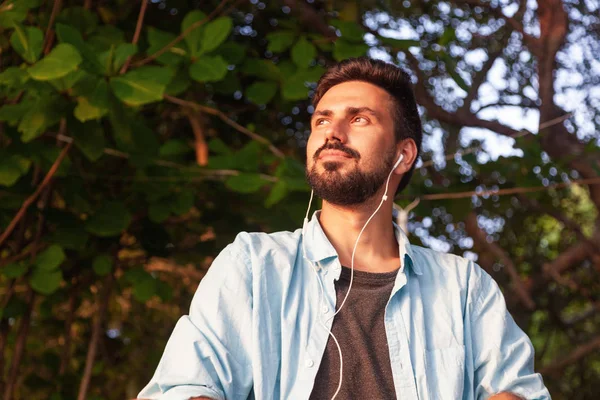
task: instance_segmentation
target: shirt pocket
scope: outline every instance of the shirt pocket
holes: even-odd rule
[[[465,367],[465,345],[453,347],[436,349],[425,351],[425,363],[426,379],[428,387],[428,394],[427,398],[431,400],[453,400],[462,399],[463,396]]]

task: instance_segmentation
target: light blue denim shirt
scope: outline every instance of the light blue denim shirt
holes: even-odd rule
[[[199,286],[191,304],[190,314],[179,320],[167,344],[161,360],[150,382],[139,394],[138,398],[185,399],[195,396],[205,396],[217,399],[309,399],[329,335],[320,320],[330,329],[336,300],[335,282],[340,276],[341,266],[336,252],[320,226],[317,211],[307,226],[305,237],[300,230],[268,234],[243,232],[219,254]],[[398,226],[394,225],[402,263],[385,310],[385,323],[395,390],[402,400],[430,400],[485,399],[498,392],[509,391],[529,399],[551,399],[541,376],[533,371],[534,350],[528,337],[515,323],[506,308],[503,296],[496,282],[476,264],[464,258],[412,245]],[[306,256],[316,265],[317,273],[303,255],[302,240],[306,240]],[[322,296],[317,274],[321,277],[324,291]]]

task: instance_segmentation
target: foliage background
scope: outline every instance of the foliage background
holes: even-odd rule
[[[600,37],[598,1],[548,0],[544,1],[482,0],[423,1],[250,1],[4,0],[0,5],[0,373],[1,398],[106,399],[134,397],[151,376],[177,318],[187,311],[194,289],[215,256],[240,231],[295,230],[300,224],[308,196],[303,170],[312,89],[328,64],[365,53],[399,64],[411,72],[425,125],[425,150],[411,185],[395,202],[408,214],[412,242],[473,258],[500,283],[514,317],[536,346],[536,364],[555,399],[594,399],[600,389],[599,283],[600,261],[600,171],[597,130],[600,123]],[[495,159],[489,143],[499,143],[515,150]],[[539,119],[538,129],[526,130],[520,119]],[[468,140],[465,131],[477,127],[483,140]]]

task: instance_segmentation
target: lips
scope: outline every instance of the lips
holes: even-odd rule
[[[323,150],[319,155],[320,160],[321,159],[326,158],[352,158],[352,156],[342,151],[338,150]]]

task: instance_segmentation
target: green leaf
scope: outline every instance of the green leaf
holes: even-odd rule
[[[24,100],[17,104],[7,104],[1,107],[0,108],[0,121],[4,121],[9,123],[10,125],[14,125],[18,123],[33,105],[38,102],[28,100]]]
[[[272,62],[273,61],[262,59],[247,59],[243,64],[241,69],[243,73],[247,75],[254,76],[267,80],[271,80],[278,81],[282,79],[283,75],[277,65]]]
[[[365,32],[362,27],[353,21],[349,21],[333,20],[330,24],[339,29],[342,35],[342,38],[350,42],[363,43],[363,39]]]
[[[29,78],[29,76],[25,70],[21,68],[17,67],[7,67],[0,75],[0,84],[12,88],[20,88]]]
[[[19,155],[13,155],[0,157],[0,185],[7,186],[11,186],[15,184],[21,176],[25,175],[29,169],[31,164],[31,160]]]
[[[48,217],[49,222],[53,222],[57,226],[56,230],[47,237],[48,241],[58,244],[63,248],[79,251],[83,250],[89,238],[89,234],[84,230],[84,226],[81,220],[72,214],[66,212],[59,214],[55,219],[51,213]],[[66,203],[69,204],[71,209],[81,212],[89,207],[78,207],[78,194],[74,193],[78,189],[77,185],[66,186],[64,194]]]
[[[16,318],[23,315],[28,309],[27,303],[21,299],[15,296],[11,296],[4,310],[0,310],[0,319]]]
[[[315,46],[306,39],[303,35],[296,43],[292,48],[291,53],[291,57],[295,64],[301,67],[307,67],[310,63],[315,57],[317,53]]]
[[[148,210],[150,220],[156,223],[160,223],[167,219],[171,212],[171,202],[167,199],[162,199],[158,201],[150,204]]]
[[[211,83],[216,93],[223,94],[232,94],[239,90],[239,92],[243,90],[240,80],[236,72],[234,71],[228,71],[224,78],[217,82]]]
[[[284,181],[280,180],[274,184],[268,196],[266,199],[264,204],[266,208],[269,208],[281,201],[287,195],[288,191],[287,187]]]
[[[34,262],[35,268],[42,270],[51,271],[57,269],[65,260],[66,256],[62,248],[58,244],[54,244],[45,249],[44,251],[37,255]]]
[[[125,280],[132,284],[134,298],[141,302],[145,302],[157,293],[157,280],[153,277],[141,267],[136,267],[126,271],[124,275]]]
[[[136,54],[138,50],[137,45],[130,43],[122,43],[117,46],[115,50],[113,62],[113,71],[117,72],[125,63],[128,58]]]
[[[308,96],[308,88],[305,84],[305,79],[303,75],[298,73],[285,80],[282,86],[282,94],[285,99],[294,101],[299,100],[306,99]]]
[[[80,32],[72,26],[58,23],[56,26],[56,31],[59,42],[69,44],[76,48],[81,55],[83,59],[81,66],[84,69],[95,74],[104,74],[105,70],[99,60],[98,55],[84,40]]]
[[[245,56],[247,51],[246,47],[238,43],[229,41],[223,44],[217,50],[218,54],[222,56],[229,64],[237,64],[241,63]]]
[[[54,98],[43,98],[33,104],[29,110],[24,114],[18,126],[18,131],[22,133],[21,141],[25,142],[29,142],[43,133],[46,129],[59,121],[61,117],[60,111]]]
[[[325,69],[319,65],[305,69],[299,69],[296,73],[306,82],[316,83],[325,72]]]
[[[56,46],[48,55],[28,69],[28,73],[33,79],[43,81],[59,78],[64,76],[78,67],[82,60],[81,56],[74,46],[65,43],[61,43]]]
[[[235,157],[232,157],[235,167],[233,168],[241,171],[252,172],[258,172],[260,163],[262,158],[262,153],[261,155],[263,149],[262,145],[255,141],[250,141],[243,147],[235,153]]]
[[[77,105],[74,110],[74,115],[79,121],[84,122],[91,120],[95,120],[101,118],[107,114],[108,110],[95,107],[89,102],[87,98],[83,97],[79,97],[77,100]]]
[[[34,269],[32,274],[29,280],[31,287],[37,292],[46,295],[52,294],[59,289],[61,283],[63,278],[61,270],[54,270],[50,271],[42,269]]]
[[[173,288],[167,283],[163,281],[159,280],[155,280],[156,284],[156,293],[161,300],[165,302],[168,302],[172,300],[173,296]]]
[[[89,77],[80,81],[74,88],[74,93],[77,97],[78,104],[74,110],[74,114],[77,119],[82,122],[94,119],[98,119],[107,114],[109,106],[109,94],[108,85],[105,79],[94,77]]]
[[[449,44],[450,42],[456,38],[456,32],[454,28],[450,27],[446,27],[438,42],[439,46],[445,46]]]
[[[23,262],[13,263],[9,264],[2,268],[2,272],[6,278],[13,279],[18,278],[24,275],[29,270],[29,265]]]
[[[226,186],[230,189],[236,192],[243,193],[252,193],[258,191],[261,187],[267,183],[266,181],[257,174],[245,173],[241,173],[238,175],[232,176],[228,178],[225,182]]]
[[[276,53],[280,53],[288,49],[294,42],[296,38],[296,34],[291,31],[278,31],[269,33],[266,37],[268,41],[268,45],[267,50]]]
[[[201,82],[221,81],[226,75],[228,71],[228,63],[220,56],[203,56],[190,66],[189,72],[191,77],[195,80]]]
[[[159,155],[162,157],[166,157],[177,156],[181,155],[186,154],[192,151],[192,147],[183,140],[175,139],[170,139],[165,142],[159,149]]]
[[[268,104],[277,92],[277,84],[274,82],[262,81],[264,82],[256,82],[249,86],[246,90],[246,97],[251,101],[257,104]]]
[[[176,38],[176,35],[159,30],[153,27],[149,27],[147,33],[147,39],[150,45],[146,52],[149,55],[154,54],[166,46]],[[169,50],[159,56],[156,60],[161,63],[167,65],[175,65],[181,62],[188,51],[180,44],[177,44],[169,48]]]
[[[232,155],[233,153],[231,149],[225,144],[222,139],[218,138],[214,138],[209,141],[208,146],[209,146],[209,150],[215,153],[225,155]]]
[[[201,48],[199,54],[207,53],[215,49],[225,41],[231,32],[233,25],[232,21],[230,17],[222,16],[208,23],[202,32],[201,43],[200,42]]]
[[[121,76],[111,78],[110,84],[113,91],[118,98],[126,104],[133,106],[138,106],[162,100],[166,86],[173,77],[173,71],[165,67],[147,66],[140,67]]]
[[[340,39],[335,42],[333,56],[336,61],[341,61],[345,59],[355,57],[359,57],[365,55],[369,48],[368,44],[356,44],[348,42],[342,39]]]
[[[80,6],[76,6],[63,9],[57,17],[57,22],[68,24],[74,27],[83,35],[88,35],[95,31],[98,24],[98,16],[96,13],[84,8]]]
[[[132,292],[135,299],[140,302],[145,302],[151,299],[155,295],[157,294],[157,281],[152,277],[149,274],[147,278],[134,283]]]
[[[178,215],[182,215],[189,211],[193,207],[195,199],[195,195],[193,191],[186,189],[184,189],[175,196],[174,200],[171,205],[171,210],[174,214]]]
[[[111,272],[113,265],[112,258],[107,255],[98,255],[93,259],[92,267],[96,274],[100,276],[104,276]]]
[[[104,130],[101,124],[97,122],[76,123],[72,122],[69,129],[73,137],[75,146],[80,149],[87,159],[93,162],[97,161],[104,153],[104,149],[106,145],[104,134]]]
[[[171,81],[167,86],[165,90],[165,93],[172,96],[176,96],[186,91],[189,87],[191,83],[190,79],[188,78],[188,74],[181,68],[174,73],[174,77]]]
[[[477,157],[475,153],[468,153],[470,154],[462,155],[461,157],[463,161],[469,163],[470,165],[474,165],[477,164]]]
[[[0,5],[0,27],[8,28],[12,28],[15,23],[19,23],[26,19],[29,9],[39,7],[43,0],[5,0]]]
[[[131,215],[123,203],[115,201],[111,201],[102,206],[101,208],[86,221],[85,226],[87,231],[97,236],[104,237],[118,236],[128,227],[131,221]]]
[[[60,92],[64,92],[72,88],[73,86],[87,75],[87,73],[83,71],[78,69],[73,71],[69,73],[63,77],[55,79],[48,81],[53,86]]]
[[[126,42],[125,38],[125,34],[123,31],[112,25],[101,25],[95,30],[94,35],[88,38],[87,42],[92,49],[96,52],[100,52],[108,50],[112,46],[117,46],[121,43]]]
[[[18,24],[14,24],[15,29],[12,34],[10,40],[13,49],[27,62],[31,64],[37,61],[42,51],[44,39],[44,35],[42,31],[35,27],[23,27]]]
[[[192,56],[196,56],[200,50],[201,46],[202,37],[202,33],[206,26],[207,25],[202,25],[189,32],[184,38]],[[198,10],[189,11],[184,18],[181,25],[181,32],[183,33],[188,29],[194,24],[206,19],[206,14]]]
[[[398,39],[383,37],[379,37],[380,42],[385,45],[392,47],[394,49],[403,50],[407,50],[411,47],[419,47],[420,45],[419,40],[403,39]]]

